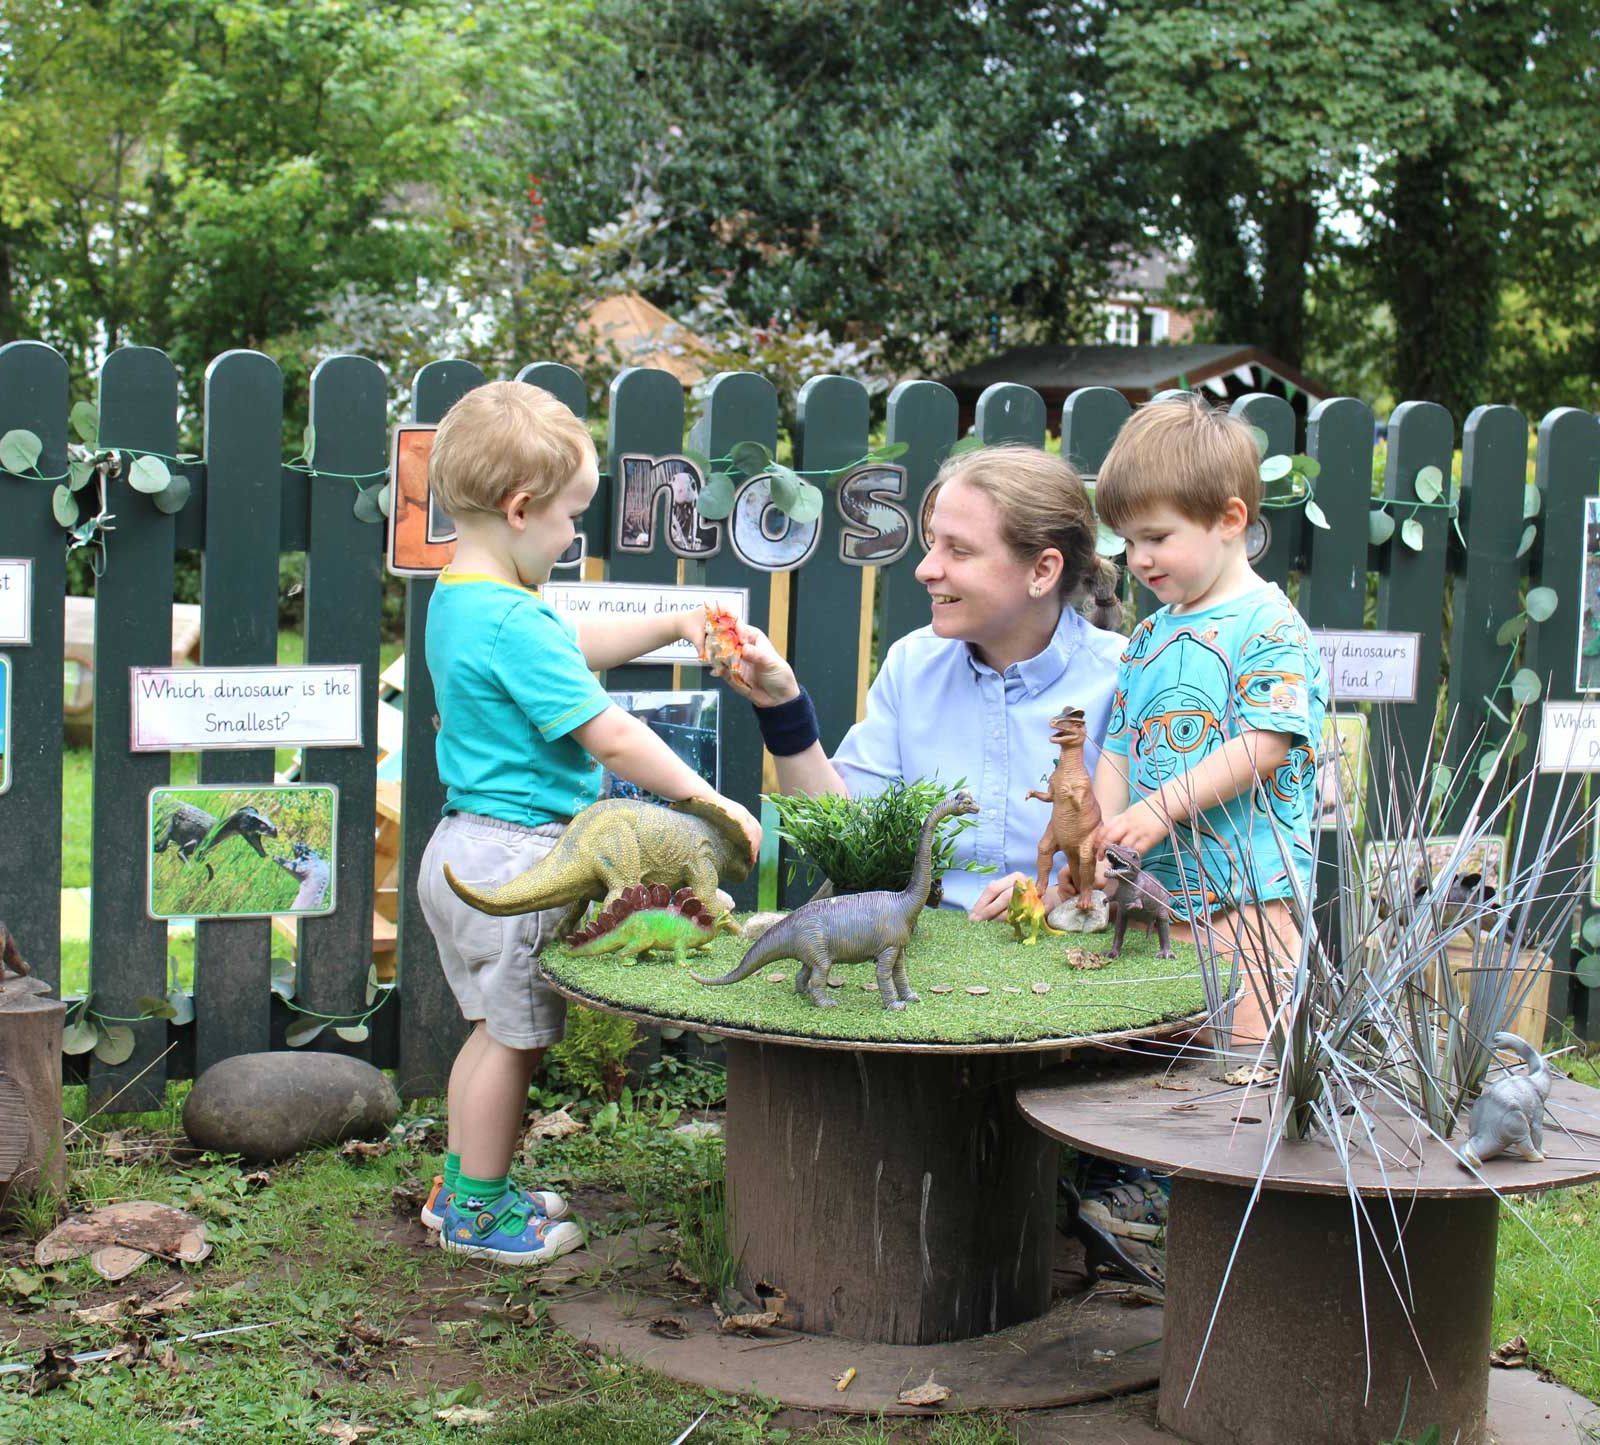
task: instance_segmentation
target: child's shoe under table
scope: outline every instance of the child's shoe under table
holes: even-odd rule
[[[443,1211],[439,1245],[446,1251],[512,1265],[537,1267],[579,1248],[585,1242],[581,1228],[570,1220],[554,1220],[540,1213],[525,1191],[510,1191],[495,1208],[476,1211],[465,1210],[457,1199],[450,1196]]]
[[[442,1174],[436,1174],[428,1196],[421,1209],[419,1217],[422,1225],[429,1230],[437,1230],[441,1227],[443,1215],[451,1196],[445,1189]],[[531,1201],[537,1211],[553,1221],[566,1218],[571,1210],[567,1200],[557,1192],[549,1190],[521,1190],[523,1194]]]

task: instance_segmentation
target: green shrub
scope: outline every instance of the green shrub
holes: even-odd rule
[[[613,1014],[574,1005],[568,1008],[565,1039],[550,1049],[548,1057],[553,1076],[551,1081],[590,1098],[612,1101],[619,1098],[626,1081],[627,1059],[639,1040],[639,1030],[632,1020]]]

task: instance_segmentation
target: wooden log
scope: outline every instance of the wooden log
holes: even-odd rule
[[[794,1047],[729,1039],[726,1135],[730,1249],[739,1262],[739,1286],[753,1301],[759,1282],[782,1290],[801,1330],[893,1344],[923,1344],[976,1337],[1040,1315],[1048,1305],[1055,1224],[1056,1144],[1030,1129],[1014,1107],[1014,1087],[1059,1059],[1049,1054],[917,1055]]]
[[[50,996],[47,986],[37,979],[8,977],[0,981],[0,1220],[15,1211],[21,1198],[45,1189],[59,1198],[64,1192],[66,1178],[62,1123],[62,1040],[66,1005]]]

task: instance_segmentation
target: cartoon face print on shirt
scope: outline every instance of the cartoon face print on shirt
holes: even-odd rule
[[[1183,629],[1164,641],[1144,661],[1151,664],[1159,662],[1163,685],[1139,703],[1136,711],[1128,718],[1130,755],[1142,784],[1149,790],[1188,770],[1226,739],[1217,711],[1218,701],[1229,696],[1230,672],[1227,659],[1195,633]]]

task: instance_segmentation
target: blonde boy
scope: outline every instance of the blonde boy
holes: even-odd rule
[[[425,647],[440,720],[435,752],[448,801],[421,863],[418,894],[447,978],[472,1031],[453,1065],[448,1088],[449,1154],[423,1215],[449,1251],[514,1264],[540,1264],[578,1247],[583,1237],[558,1193],[516,1189],[507,1177],[532,1073],[547,1046],[563,1037],[565,1002],[544,983],[537,961],[564,910],[500,918],[472,909],[444,883],[443,864],[480,888],[507,882],[548,852],[572,815],[598,798],[602,764],[620,777],[667,798],[713,797],[742,822],[756,857],[761,828],[743,807],[718,795],[643,724],[611,703],[592,675],[682,638],[703,650],[703,610],[645,619],[586,621],[576,630],[545,604],[537,591],[575,536],[575,525],[599,485],[595,450],[584,426],[551,394],[515,381],[489,383],[460,398],[439,425],[430,459],[429,486],[458,529],[455,551],[430,600]]]
[[[1100,841],[1131,847],[1143,856],[1143,866],[1171,891],[1189,933],[1206,933],[1195,921],[1210,913],[1212,938],[1239,951],[1247,978],[1235,1016],[1235,1039],[1255,1043],[1267,1035],[1259,971],[1265,966],[1259,919],[1268,923],[1266,953],[1281,959],[1298,949],[1298,934],[1288,899],[1308,896],[1314,859],[1310,840],[1316,805],[1314,756],[1327,703],[1327,680],[1309,630],[1280,588],[1256,575],[1245,554],[1245,534],[1260,508],[1259,455],[1249,427],[1193,397],[1147,403],[1123,427],[1099,473],[1095,502],[1102,520],[1127,541],[1127,567],[1164,605],[1135,628],[1122,655],[1105,745],[1093,784],[1105,818]]]

